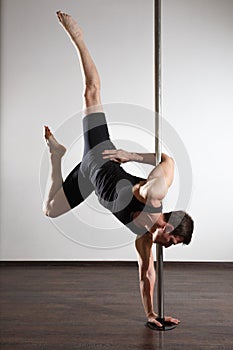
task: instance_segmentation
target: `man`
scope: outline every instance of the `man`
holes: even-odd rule
[[[136,247],[138,254],[140,286],[143,305],[149,322],[154,323],[158,326],[162,326],[156,318],[153,306],[153,298],[155,279],[154,261],[152,251],[153,242],[167,247],[179,243],[190,244],[193,228],[193,222],[189,215],[182,211],[167,213],[162,213],[162,207],[161,203],[173,181],[174,171],[174,162],[172,158],[163,153],[161,163],[152,170],[147,179],[140,178],[127,173],[119,164],[134,161],[155,165],[155,154],[139,154],[116,149],[110,139],[107,125],[100,97],[100,78],[94,63],[84,42],[81,29],[71,16],[58,11],[57,15],[61,24],[71,39],[78,52],[83,75],[85,88],[84,97],[84,117],[83,122],[85,147],[82,162],[77,165],[63,182],[61,168],[61,159],[67,149],[59,144],[47,126],[45,128],[45,137],[50,150],[52,171],[51,178],[52,182],[44,210],[45,214],[50,217],[57,217],[67,212],[80,204],[94,191],[98,197],[99,202],[106,208],[112,212],[115,217],[137,235],[136,242]],[[178,324],[179,320],[167,316],[165,320]]]

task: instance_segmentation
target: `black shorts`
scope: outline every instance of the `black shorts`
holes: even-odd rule
[[[83,121],[84,143],[84,152],[82,160],[71,172],[67,177],[63,183],[63,190],[72,209],[85,200],[96,188],[95,177],[96,171],[110,161],[102,160],[102,151],[106,149],[115,149],[115,147],[110,140],[106,119],[104,113],[99,112],[97,113],[92,113],[84,117]],[[116,166],[120,166],[117,163]]]

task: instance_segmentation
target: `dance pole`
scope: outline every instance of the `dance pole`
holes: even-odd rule
[[[161,142],[162,136],[161,129],[162,111],[161,104],[162,106],[161,71],[161,0],[154,0],[154,60],[155,68],[154,66],[155,80],[155,142],[156,164],[157,166],[161,161]],[[156,244],[156,262],[157,284],[157,301],[158,315],[157,319],[163,326],[162,328],[155,325],[155,324],[148,322],[147,325],[152,329],[165,331],[166,330],[170,330],[176,327],[176,325],[170,322],[166,322],[164,318],[164,297],[163,274],[163,248],[160,244]]]

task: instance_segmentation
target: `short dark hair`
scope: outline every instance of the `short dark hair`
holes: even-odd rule
[[[163,213],[165,221],[173,226],[174,226],[174,230],[170,233],[175,236],[180,236],[184,238],[184,239],[183,243],[187,245],[189,244],[191,240],[194,227],[194,223],[193,220],[186,212],[182,211],[174,211],[167,213]]]

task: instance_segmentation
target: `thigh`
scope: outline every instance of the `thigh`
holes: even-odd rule
[[[109,160],[104,160],[102,154],[103,151],[107,149],[116,149],[113,143],[111,142],[105,115],[104,113],[99,112],[97,113],[92,113],[84,117],[83,121],[84,143],[84,152],[82,162],[81,170],[84,175],[89,178],[95,188],[96,188],[95,177],[96,171],[100,170],[105,163],[109,162]]]
[[[84,117],[83,121],[84,143],[84,156],[91,150],[92,150],[98,146],[99,148],[102,143],[106,142],[110,142],[110,138],[107,124],[105,116],[105,114],[100,112],[98,113],[92,113]]]
[[[80,204],[93,192],[94,188],[88,176],[86,176],[82,173],[81,168],[82,163],[79,163],[71,172],[67,177],[63,183],[63,190],[67,200],[71,208],[73,208],[79,205]]]

